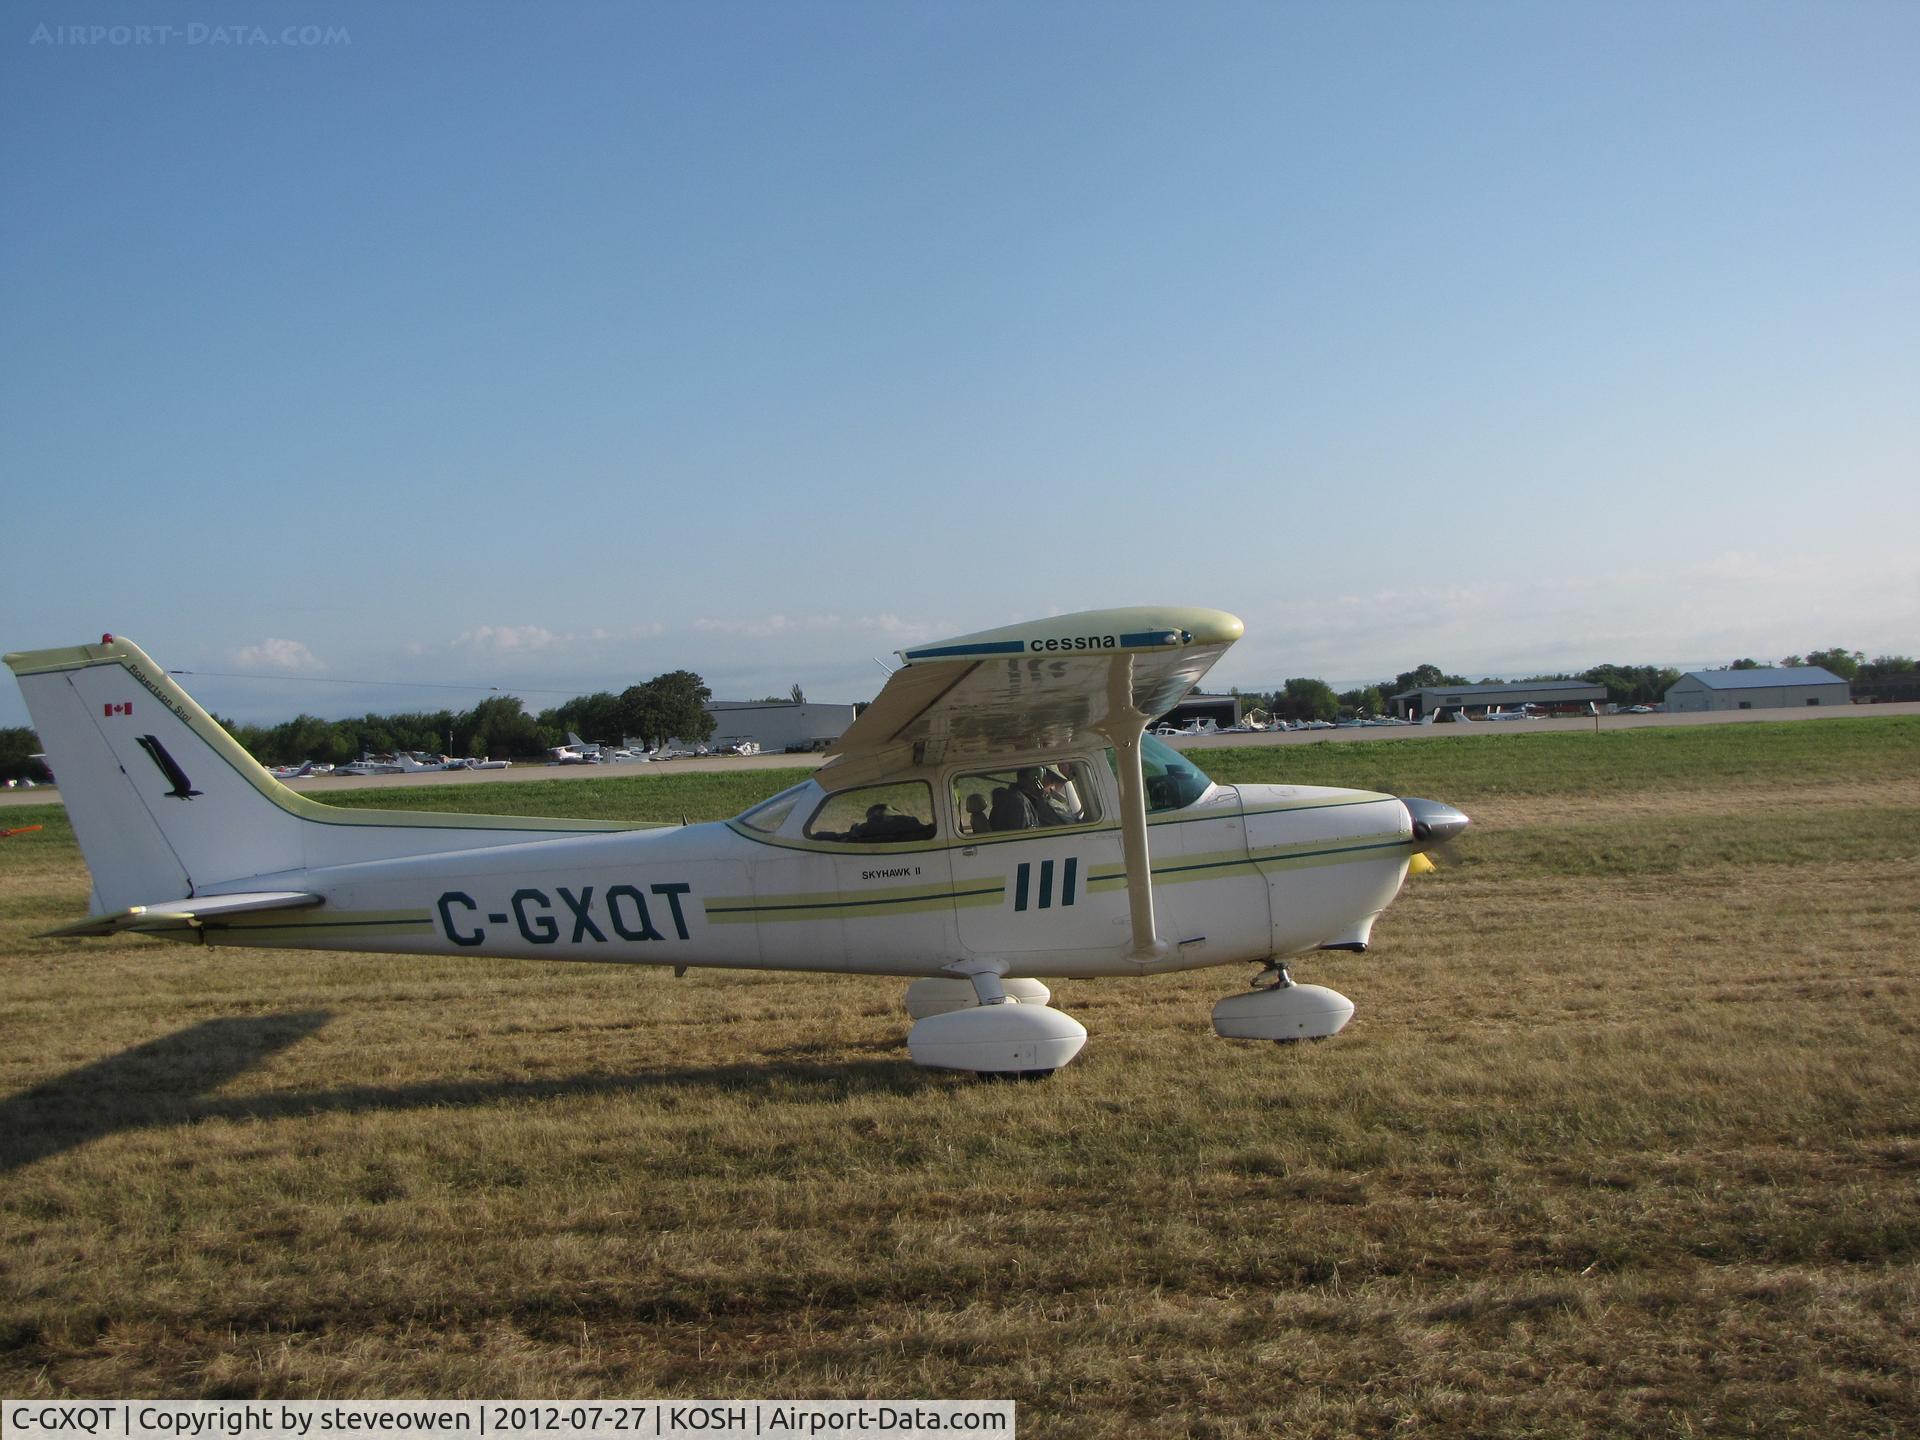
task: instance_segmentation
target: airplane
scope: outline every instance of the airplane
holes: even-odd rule
[[[88,918],[51,932],[67,938],[137,932],[199,944],[568,960],[906,977],[907,1051],[918,1066],[1003,1077],[1048,1075],[1080,1054],[1088,1032],[1052,1002],[1045,979],[1145,976],[1233,964],[1259,967],[1250,987],[1221,999],[1211,1017],[1220,1036],[1289,1042],[1335,1035],[1354,1014],[1347,996],[1291,979],[1290,959],[1319,949],[1361,951],[1407,875],[1470,823],[1458,809],[1434,801],[1320,786],[1216,784],[1190,760],[1146,734],[1244,632],[1236,616],[1200,607],[1132,607],[1059,616],[912,648],[814,775],[724,822],[670,825],[340,809],[278,784],[158,665],[127,639],[6,656],[62,778],[65,802],[94,883]]]
[[[332,768],[328,773],[349,777],[360,777],[438,772],[450,768],[446,757],[426,757],[420,752],[394,751],[377,755],[365,754],[358,760]]]
[[[310,760],[296,764],[272,767],[269,772],[275,779],[282,780],[304,778],[333,773],[334,768],[331,764],[319,763]]]
[[[602,758],[600,746],[583,741],[574,733],[569,731],[564,744],[548,750],[549,764],[564,765],[598,764]]]

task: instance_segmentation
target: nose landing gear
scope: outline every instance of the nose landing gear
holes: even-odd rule
[[[1224,1038],[1269,1040],[1282,1043],[1325,1039],[1339,1032],[1351,1019],[1355,1007],[1349,998],[1327,987],[1294,982],[1285,963],[1275,959],[1255,978],[1253,990],[1224,998],[1214,1007],[1212,1019],[1215,1032]]]

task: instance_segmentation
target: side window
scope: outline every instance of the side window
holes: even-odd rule
[[[959,775],[954,779],[953,796],[958,826],[962,835],[980,835],[1092,823],[1100,818],[1098,795],[1085,762],[1065,761],[1046,766],[1034,765]]]
[[[809,839],[853,843],[879,843],[930,840],[935,834],[931,786],[922,780],[848,789],[825,797],[803,831]]]

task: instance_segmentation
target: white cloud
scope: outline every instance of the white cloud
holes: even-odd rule
[[[247,668],[265,668],[289,671],[306,670],[324,670],[325,666],[302,641],[277,638],[267,638],[257,645],[246,646],[231,652],[234,663]]]
[[[1297,674],[1352,681],[1393,675],[1426,661],[1469,676],[1575,670],[1600,662],[1681,664],[1723,663],[1746,654],[1767,660],[1833,644],[1910,653],[1920,613],[1914,582],[1855,577],[1832,555],[1730,550],[1627,571],[1575,566],[1551,579],[1477,578],[1463,582],[1397,586],[1332,596],[1302,595],[1243,609],[1249,636],[1229,654],[1216,681],[1265,686]]]
[[[496,655],[529,653],[547,649],[567,638],[538,625],[518,626],[481,626],[457,636],[453,642],[454,646]]]
[[[832,617],[793,618],[778,613],[755,618],[735,618],[701,617],[694,620],[691,628],[697,632],[752,638],[761,638],[820,628]]]
[[[860,627],[877,631],[900,646],[912,645],[956,632],[952,624],[909,619],[891,614],[883,614],[858,621]]]
[[[793,616],[774,612],[764,616],[740,618],[702,617],[694,620],[690,627],[696,632],[750,638],[763,638],[802,635],[880,635],[900,645],[910,644],[950,632],[938,622],[910,619],[890,613],[850,618],[835,614]]]

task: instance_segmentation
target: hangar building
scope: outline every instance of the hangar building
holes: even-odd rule
[[[1241,698],[1237,695],[1205,694],[1194,692],[1184,697],[1182,701],[1157,719],[1155,723],[1166,723],[1182,729],[1197,720],[1213,720],[1221,730],[1239,723],[1241,716]]]
[[[1666,692],[1665,703],[1668,713],[1843,705],[1851,703],[1848,682],[1818,666],[1801,666],[1728,670],[1688,672]]]
[[[1515,708],[1531,704],[1557,714],[1587,713],[1590,704],[1607,704],[1608,696],[1605,686],[1583,681],[1537,681],[1470,685],[1421,687],[1389,697],[1394,713],[1402,718],[1419,719],[1430,713],[1465,712],[1474,719],[1496,708]]]
[[[717,723],[709,744],[718,747],[746,740],[755,740],[763,751],[775,753],[824,750],[853,724],[857,711],[855,705],[782,702],[737,702],[713,701],[704,707]]]

